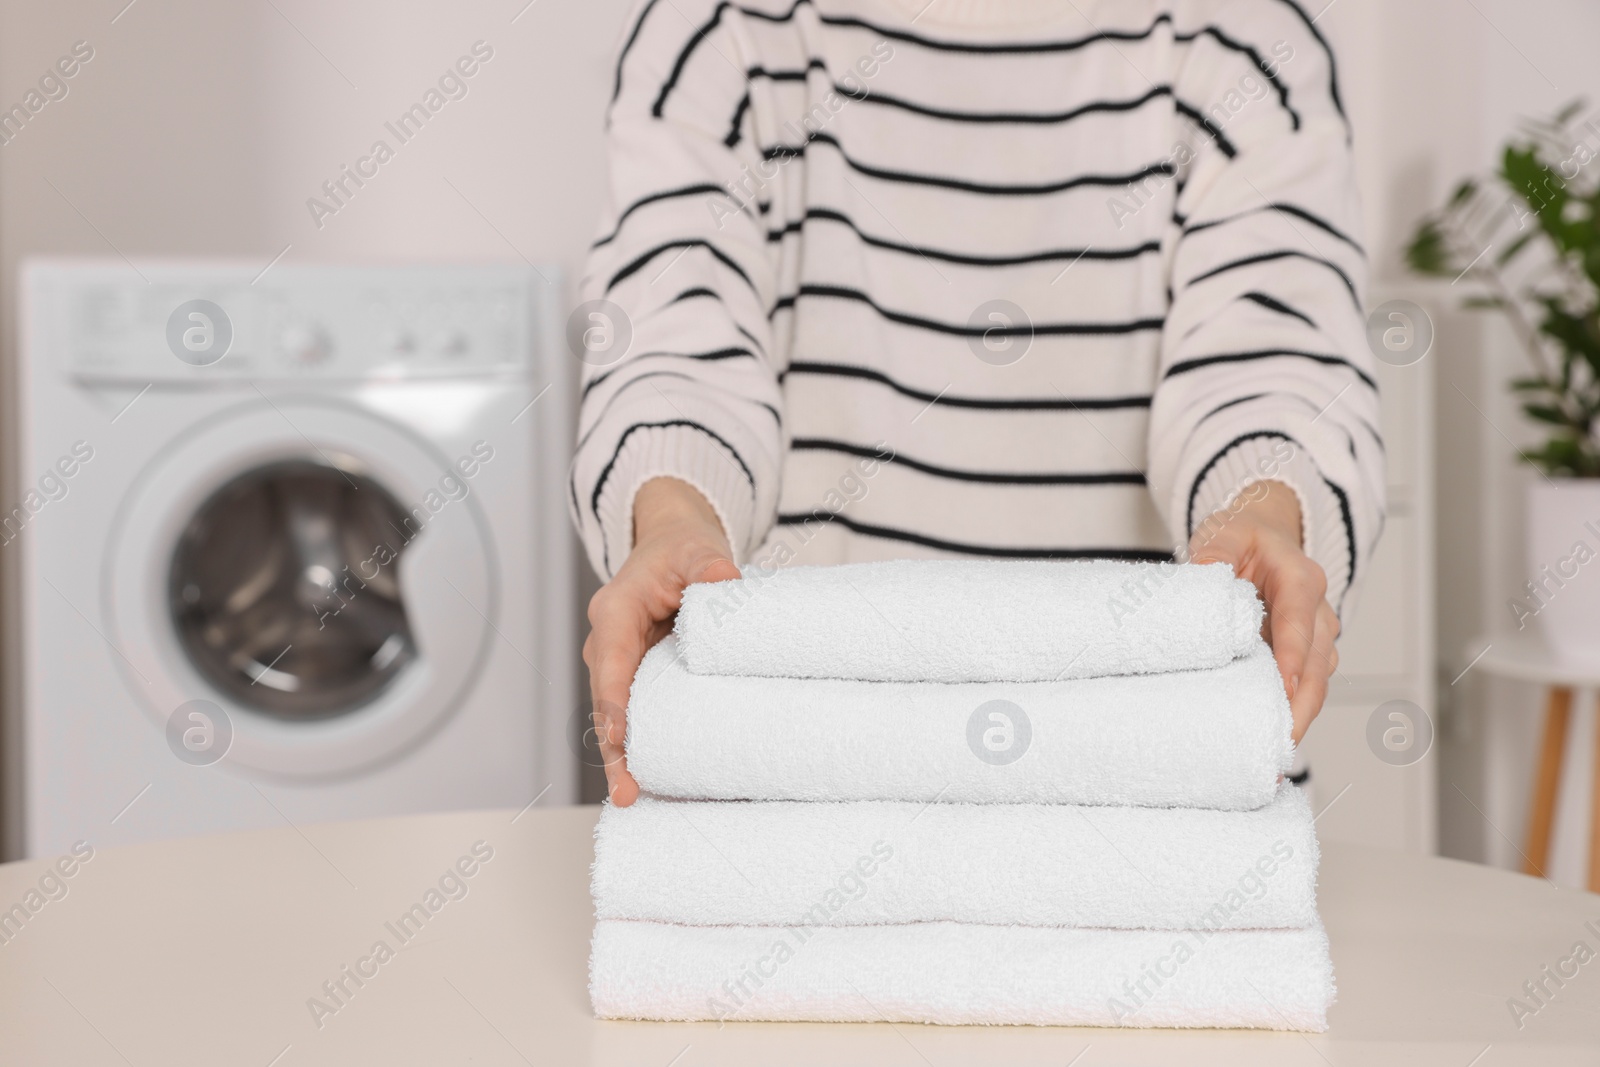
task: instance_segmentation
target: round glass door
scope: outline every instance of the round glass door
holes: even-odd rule
[[[287,722],[326,719],[360,707],[380,696],[418,655],[401,594],[398,559],[415,532],[410,516],[382,485],[358,472],[307,460],[284,460],[246,471],[219,487],[197,509],[179,535],[170,565],[168,607],[181,647],[195,668],[224,694],[248,708]]]

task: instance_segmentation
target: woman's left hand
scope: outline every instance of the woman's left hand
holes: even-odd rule
[[[1231,564],[1237,575],[1255,585],[1267,610],[1263,634],[1274,653],[1291,704],[1294,741],[1297,745],[1322,707],[1339,660],[1335,642],[1341,626],[1326,598],[1326,577],[1322,567],[1303,552],[1300,507],[1294,491],[1280,481],[1260,481],[1247,486],[1229,507],[1217,512],[1198,526],[1189,546],[1191,563],[1224,562]]]

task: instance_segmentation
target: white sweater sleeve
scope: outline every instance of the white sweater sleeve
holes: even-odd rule
[[[640,3],[630,18],[617,57],[615,93],[608,115],[609,188],[598,239],[591,250],[580,290],[580,314],[591,314],[597,345],[584,357],[578,438],[568,503],[596,572],[609,580],[632,548],[633,500],[643,482],[665,474],[691,483],[708,499],[724,525],[738,564],[774,522],[783,436],[780,390],[772,364],[773,342],[766,310],[776,298],[773,262],[755,198],[739,191],[759,159],[746,144],[729,147],[728,121],[747,91],[739,38],[727,7],[710,0],[675,0],[674,4]]]
[[[1301,505],[1304,546],[1327,574],[1329,603],[1340,611],[1352,582],[1363,574],[1383,521],[1383,459],[1373,358],[1365,342],[1363,304],[1366,269],[1348,126],[1339,103],[1333,64],[1315,29],[1287,4],[1243,4],[1258,13],[1237,23],[1261,33],[1254,45],[1274,70],[1274,78],[1197,46],[1182,90],[1194,99],[1227,101],[1256,93],[1281,97],[1283,107],[1246,105],[1213,137],[1197,134],[1199,149],[1180,175],[1179,229],[1169,280],[1172,292],[1151,416],[1150,484],[1175,539],[1185,544],[1198,526],[1255,481],[1276,480],[1291,486]]]

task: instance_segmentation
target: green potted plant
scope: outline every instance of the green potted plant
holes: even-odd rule
[[[1536,621],[1549,643],[1566,656],[1600,659],[1600,122],[1579,120],[1582,101],[1568,105],[1550,119],[1526,121],[1505,148],[1493,176],[1463,181],[1441,209],[1422,220],[1405,252],[1412,271],[1470,285],[1466,306],[1492,310],[1505,315],[1527,356],[1529,373],[1511,381],[1525,415],[1544,430],[1543,444],[1520,454],[1544,475],[1530,486],[1526,512],[1529,580],[1508,603],[1518,630]]]

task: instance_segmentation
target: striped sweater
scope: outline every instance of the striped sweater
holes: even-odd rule
[[[696,486],[716,509],[741,564],[827,563],[908,556],[1173,558],[1201,522],[1259,479],[1288,483],[1300,500],[1306,551],[1324,567],[1336,610],[1367,563],[1383,519],[1383,453],[1361,302],[1366,273],[1348,127],[1328,42],[1293,0],[934,0],[641,0],[623,32],[608,115],[609,197],[573,319],[587,342],[570,506],[595,568],[609,579],[631,549],[633,496],[646,479],[667,474]]]

